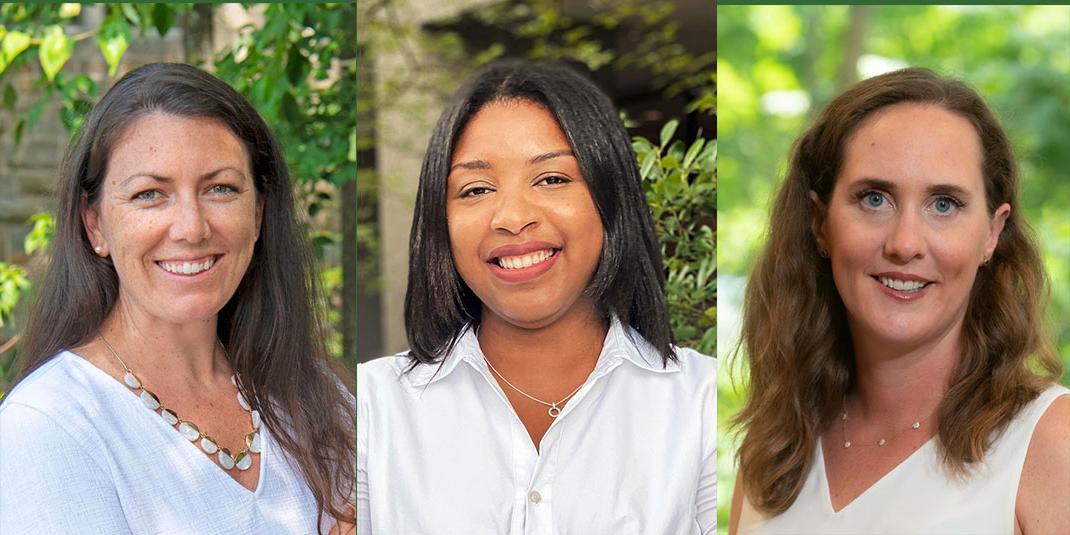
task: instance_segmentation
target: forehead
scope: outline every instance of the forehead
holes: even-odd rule
[[[936,183],[951,184],[968,189],[983,189],[982,150],[979,136],[969,120],[938,105],[913,103],[904,103],[885,107],[863,121],[847,141],[837,184],[873,178],[894,182],[906,186],[911,184],[928,185]]]
[[[180,116],[159,112],[152,112],[136,119],[125,127],[112,146],[108,158],[108,174],[136,169],[141,172],[161,172],[171,169],[165,176],[171,176],[176,172],[204,165],[209,166],[227,164],[247,169],[250,165],[249,156],[244,145],[225,123],[213,118]]]
[[[501,158],[522,158],[552,150],[570,148],[567,138],[551,112],[539,104],[526,100],[506,100],[491,102],[483,106],[469,121],[459,136],[452,158],[453,162],[474,158],[486,159],[494,157]]]

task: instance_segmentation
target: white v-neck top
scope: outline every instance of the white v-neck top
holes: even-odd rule
[[[20,382],[0,404],[0,529],[5,534],[82,534],[93,535],[137,533],[166,534],[308,534],[316,532],[317,506],[306,481],[262,425],[259,483],[254,493],[237,483],[198,448],[141,403],[130,389],[77,355],[63,351]]]
[[[636,333],[614,319],[593,372],[552,423],[542,439],[538,451],[496,380],[491,375],[475,335],[468,329],[441,365],[420,365],[406,375],[409,358],[393,355],[358,366],[358,532],[362,535],[418,534],[423,535],[575,535],[612,534],[681,535],[714,533],[716,518],[716,399],[714,359],[687,349],[676,350],[681,362],[663,367],[659,353]]]
[[[1036,425],[1046,410],[1059,396],[1070,395],[1070,389],[1054,384],[1020,410],[1004,431],[993,442],[982,464],[970,478],[959,481],[949,478],[939,457],[936,438],[931,439],[837,513],[832,508],[820,439],[816,448],[816,459],[796,500],[785,513],[764,520],[744,497],[739,530],[740,535],[763,534],[1012,534],[1015,528],[1015,507],[1020,478],[1029,444]]]

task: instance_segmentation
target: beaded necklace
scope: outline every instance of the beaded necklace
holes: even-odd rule
[[[261,421],[259,412],[253,409],[242,393],[239,380],[232,374],[230,380],[237,390],[237,402],[250,415],[253,431],[245,436],[245,448],[234,455],[227,448],[219,446],[218,442],[205,434],[191,421],[180,419],[174,411],[163,406],[158,397],[146,388],[140,380],[128,367],[104,336],[100,335],[101,340],[124,369],[123,381],[138,397],[146,408],[158,414],[170,426],[175,427],[182,436],[191,442],[198,443],[200,447],[211,459],[214,454],[219,466],[228,471],[236,468],[241,471],[248,470],[252,464],[252,455],[261,453],[261,438],[259,432]],[[221,343],[220,348],[227,354]]]

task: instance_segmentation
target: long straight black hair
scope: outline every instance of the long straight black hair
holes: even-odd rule
[[[664,275],[659,244],[643,190],[636,157],[625,129],[611,100],[591,81],[565,65],[511,60],[493,63],[476,72],[441,115],[431,137],[421,171],[410,238],[410,263],[405,305],[406,330],[413,364],[440,362],[452,348],[468,324],[479,325],[482,303],[457,273],[451,250],[446,217],[446,185],[456,141],[470,119],[488,103],[516,100],[533,102],[551,112],[566,136],[587,183],[604,228],[604,239],[599,263],[585,291],[597,303],[603,314],[615,314],[623,323],[632,327],[660,352],[664,363],[676,359],[664,292]]]
[[[82,223],[83,198],[89,206],[99,202],[111,150],[134,121],[151,113],[214,119],[224,123],[243,144],[251,160],[255,187],[263,208],[261,232],[248,269],[233,296],[218,314],[218,336],[227,349],[229,362],[243,380],[243,392],[261,412],[264,423],[299,467],[319,505],[319,514],[352,519],[343,506],[353,489],[355,448],[354,409],[327,368],[321,323],[312,301],[317,292],[310,251],[295,218],[294,199],[288,170],[278,143],[258,113],[239,93],[217,78],[189,65],[160,63],[141,66],[122,77],[89,113],[82,131],[66,156],[59,184],[59,210],[50,263],[21,344],[22,365],[16,383],[62,350],[92,341],[115,304],[119,293],[119,279],[110,259],[95,255]]]

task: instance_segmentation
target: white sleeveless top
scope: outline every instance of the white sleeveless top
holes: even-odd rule
[[[1059,396],[1070,395],[1070,390],[1060,385],[1052,385],[1024,407],[991,446],[982,465],[967,479],[960,481],[949,479],[940,459],[935,436],[837,513],[832,509],[820,439],[816,448],[816,458],[799,495],[788,510],[773,518],[763,518],[744,497],[741,513],[739,535],[812,533],[835,534],[1009,534],[1014,532],[1016,497],[1027,451],[1035,426],[1047,409]]]

